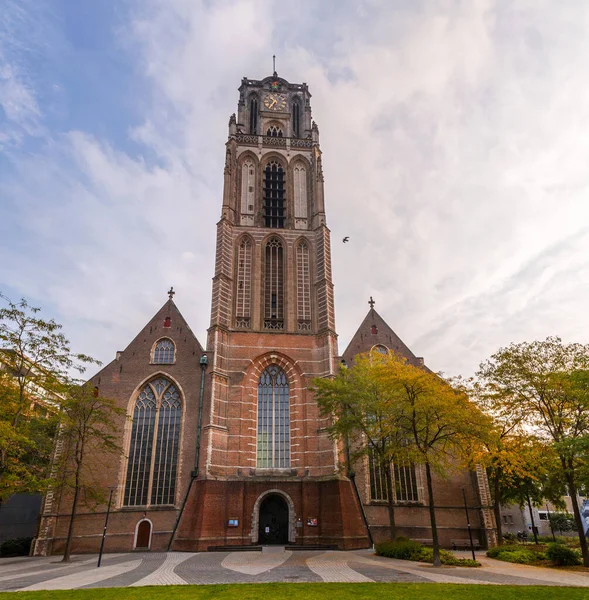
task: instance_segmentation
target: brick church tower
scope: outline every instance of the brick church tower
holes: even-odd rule
[[[225,164],[222,212],[218,227],[210,329],[208,333],[208,399],[204,411],[197,479],[191,489],[172,547],[178,550],[203,550],[211,546],[289,543],[304,545],[332,545],[342,548],[367,547],[368,539],[359,501],[350,481],[339,472],[339,450],[328,435],[309,387],[314,378],[332,375],[338,363],[330,253],[330,236],[325,217],[324,190],[318,128],[311,118],[310,94],[306,84],[292,84],[274,74],[260,81],[244,78],[239,89],[238,113],[230,118]]]

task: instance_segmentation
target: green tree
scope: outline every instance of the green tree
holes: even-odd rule
[[[552,512],[549,517],[550,523],[553,531],[563,532],[574,531],[576,527],[574,518],[571,514],[563,512]]]
[[[394,388],[398,405],[402,407],[403,415],[401,426],[406,432],[413,462],[423,464],[425,468],[429,502],[429,511],[433,542],[433,564],[437,566],[441,565],[439,541],[435,509],[432,472],[436,472],[443,476],[460,465],[467,465],[473,452],[485,440],[493,423],[467,396],[462,389],[454,387],[439,376],[424,369],[410,365],[401,357],[394,355],[389,357],[387,373],[391,392]]]
[[[121,454],[121,449],[118,442],[120,438],[117,425],[118,417],[125,414],[125,410],[117,406],[114,400],[99,396],[97,389],[88,384],[81,385],[74,383],[67,386],[63,394],[59,437],[60,450],[56,455],[55,468],[60,477],[55,490],[71,494],[71,508],[69,525],[63,562],[69,562],[75,522],[80,495],[83,490],[86,501],[104,502],[105,490],[101,482],[101,471],[104,466],[104,461]]]
[[[44,491],[48,483],[48,470],[55,426],[55,415],[59,410],[63,383],[72,372],[82,373],[87,365],[97,362],[85,355],[72,353],[68,340],[61,331],[61,326],[54,321],[41,318],[39,308],[29,305],[25,298],[16,303],[0,294],[0,299],[5,304],[0,310],[0,365],[5,373],[0,380],[0,395],[3,403],[0,409],[0,500],[5,499],[16,492],[33,492]]]
[[[407,455],[407,446],[404,432],[399,428],[399,420],[402,415],[396,402],[395,390],[391,389],[386,377],[387,363],[382,354],[374,353],[356,356],[353,367],[341,369],[335,377],[330,379],[316,379],[314,383],[314,392],[322,414],[334,417],[329,428],[330,435],[345,445],[348,474],[352,474],[353,464],[368,455],[376,468],[380,468],[385,475],[390,534],[391,540],[396,538],[393,484],[391,462],[397,460],[403,462]]]
[[[494,395],[495,403],[510,412],[533,432],[551,445],[558,458],[558,465],[570,496],[579,540],[585,566],[589,566],[589,553],[578,502],[578,487],[583,481],[582,477],[588,456],[582,452],[584,441],[589,433],[589,345],[575,344],[564,344],[558,337],[550,337],[545,340],[511,345],[498,351],[480,366],[477,375],[482,384]]]

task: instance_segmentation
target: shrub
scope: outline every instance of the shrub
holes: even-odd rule
[[[492,548],[487,551],[486,555],[491,558],[497,558],[500,552],[511,552],[520,550],[523,547],[517,544],[513,544],[511,545],[507,545],[497,546]]]
[[[546,552],[546,556],[555,564],[561,566],[569,566],[582,564],[580,553],[573,549],[558,543],[550,543]]]
[[[502,535],[503,540],[510,543],[514,543],[518,540],[516,534],[509,532],[507,532]]]
[[[380,543],[375,546],[376,555],[392,558],[407,560],[418,560],[422,547],[419,543],[404,537],[400,537],[392,541],[388,541]]]
[[[444,549],[440,549],[440,560],[443,565],[460,566],[474,567],[481,566],[479,562],[471,559],[462,558],[458,558],[451,552]],[[433,548],[422,548],[421,552],[418,559],[421,562],[433,563]]]
[[[540,558],[537,553],[526,549],[517,549],[519,550],[507,551],[499,552],[496,558],[503,561],[513,563],[524,564],[528,564],[532,563],[536,561]]]
[[[33,538],[27,537],[29,538],[16,538],[11,540],[7,540],[0,545],[0,557],[28,556],[31,544]]]

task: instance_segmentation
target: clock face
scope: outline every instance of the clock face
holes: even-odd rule
[[[286,100],[285,96],[281,94],[272,93],[265,96],[264,104],[267,109],[274,111],[283,111],[286,107]]]

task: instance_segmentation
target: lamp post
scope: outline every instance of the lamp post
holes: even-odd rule
[[[463,497],[466,516],[467,522],[467,526],[472,555],[473,560],[476,560],[474,546],[473,542],[471,526],[470,522],[468,509],[465,490],[466,489],[462,488]]]
[[[97,568],[101,566],[101,563],[107,529],[110,511],[112,500],[113,493],[115,488],[111,486],[110,491],[109,500],[107,510],[104,526],[99,555],[98,559]]]

